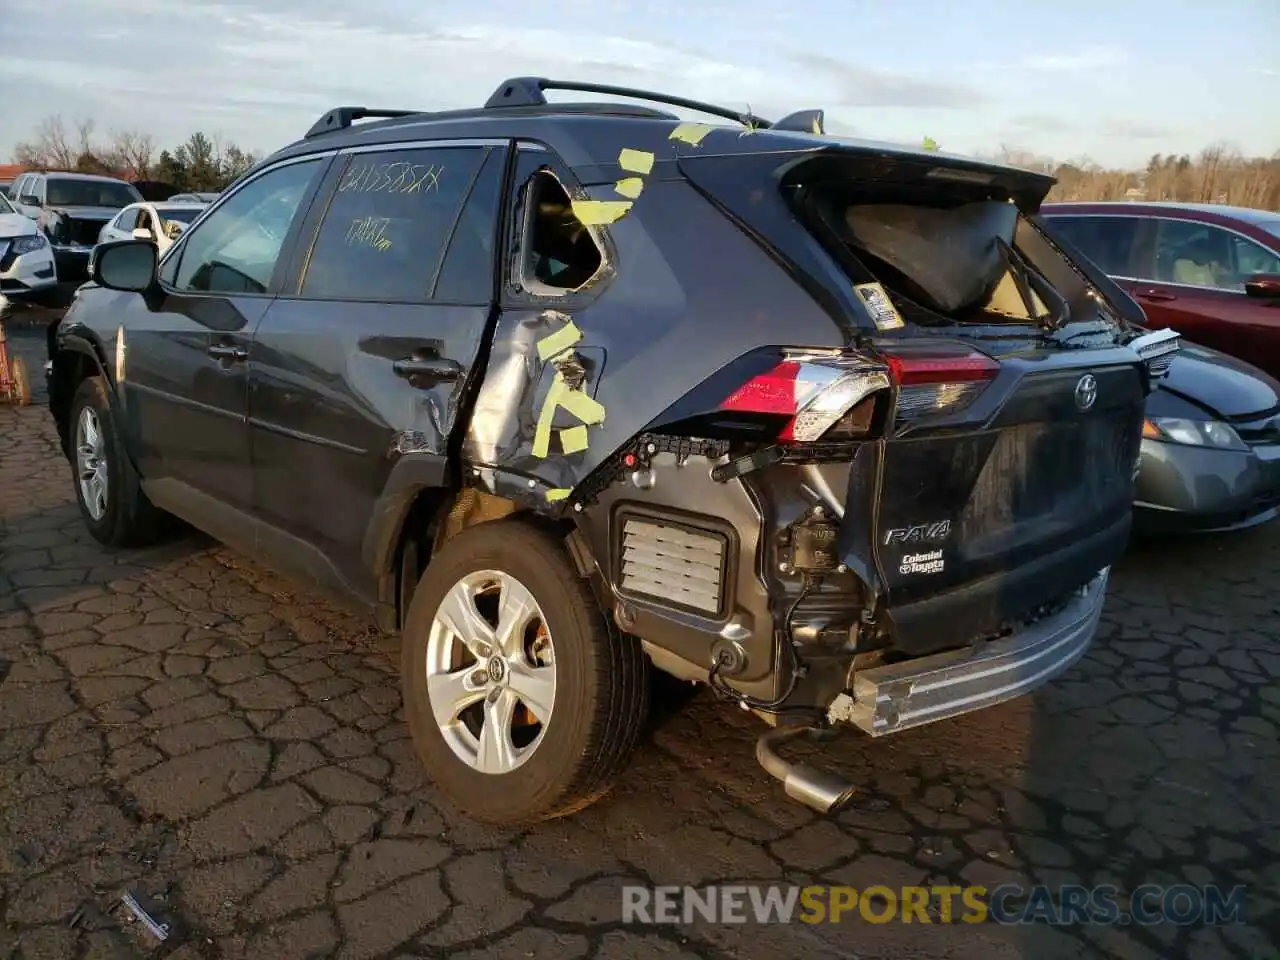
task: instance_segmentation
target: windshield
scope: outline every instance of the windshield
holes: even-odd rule
[[[185,224],[189,224],[204,211],[204,207],[193,207],[189,209],[164,209],[160,211],[162,218],[167,221],[172,222],[176,221]]]
[[[50,178],[47,183],[47,206],[91,206],[113,208],[121,208],[143,199],[133,187],[121,182],[73,179],[67,178]]]
[[[7,214],[16,212],[4,194],[0,192],[0,214]]]
[[[1280,219],[1257,222],[1259,223],[1255,224],[1265,231],[1280,239]]]

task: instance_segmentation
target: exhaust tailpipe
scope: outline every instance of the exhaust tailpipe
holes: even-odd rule
[[[786,795],[821,813],[835,812],[847,805],[856,793],[856,787],[850,782],[802,763],[793,763],[782,758],[776,751],[776,747],[802,737],[813,738],[822,734],[822,730],[814,727],[788,726],[774,729],[759,737],[756,747],[756,758],[765,771],[783,783]]]

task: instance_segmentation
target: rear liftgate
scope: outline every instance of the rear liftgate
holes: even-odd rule
[[[731,393],[719,406],[720,415],[772,418],[777,440],[738,458],[719,462],[711,473],[715,480],[756,479],[752,490],[766,506],[765,537],[774,529],[782,534],[775,553],[762,543],[762,561],[804,585],[779,629],[778,664],[786,692],[766,702],[727,690],[742,706],[780,720],[778,727],[758,739],[757,759],[793,798],[823,813],[850,803],[856,788],[843,779],[780,757],[778,747],[800,738],[827,739],[838,725],[853,725],[875,737],[990,706],[1023,695],[1071,666],[1085,653],[1096,631],[1109,573],[1105,565],[1091,567],[1088,581],[1071,596],[1020,617],[1004,635],[969,646],[858,670],[846,667],[861,649],[858,623],[847,630],[843,684],[814,700],[830,705],[817,724],[781,722],[794,709],[783,706],[806,671],[790,618],[799,602],[830,577],[850,577],[849,563],[866,589],[861,619],[873,621],[878,604],[891,587],[903,588],[904,574],[942,570],[943,543],[969,502],[967,487],[953,503],[928,505],[944,512],[936,522],[900,527],[881,497],[889,435],[902,434],[914,421],[958,414],[973,406],[1001,373],[1002,365],[966,342],[942,340],[873,351],[784,351],[779,362]],[[710,611],[720,609],[727,544],[627,521],[622,586]],[[1019,392],[1024,382],[1043,401],[1045,390],[1073,391],[1086,374],[1137,388],[1146,354],[1137,341],[1127,347],[1056,356],[1049,372],[1017,373],[1018,381],[1000,402],[1003,409],[1027,399]],[[1131,482],[1138,432],[1120,398],[1112,416],[1101,410],[1087,442],[1105,444],[1132,432],[1134,450],[1118,449],[1111,484]],[[788,522],[768,507],[787,498],[770,499],[771,467],[788,461],[797,467],[795,485],[818,502]],[[739,673],[746,659],[742,647],[723,632],[713,652],[712,685],[724,695],[722,679]],[[822,488],[823,472],[801,464],[828,463],[827,476],[837,481]],[[970,423],[959,434],[982,433],[983,423]],[[864,529],[863,500],[868,498],[870,529]],[[845,491],[854,515],[843,521]],[[975,480],[987,463],[981,458],[973,467]]]

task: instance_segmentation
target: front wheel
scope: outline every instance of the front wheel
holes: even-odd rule
[[[518,521],[497,521],[467,529],[446,543],[430,562],[414,594],[406,622],[402,651],[402,685],[407,718],[416,747],[433,780],[468,814],[478,820],[509,825],[543,820],[575,812],[603,796],[629,759],[647,715],[649,687],[645,658],[636,639],[612,632],[557,539]]]
[[[112,547],[139,546],[155,541],[163,535],[165,516],[147,498],[141,488],[139,478],[129,459],[113,418],[105,381],[100,377],[90,377],[80,383],[73,397],[70,410],[71,462],[77,498],[82,516],[92,536],[104,545]]]

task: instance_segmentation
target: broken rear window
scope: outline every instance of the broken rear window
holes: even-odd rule
[[[841,260],[854,259],[880,282],[906,320],[920,325],[940,325],[952,323],[1033,323],[1053,326],[1097,316],[1097,303],[1088,297],[1088,281],[1011,202],[962,184],[928,184],[876,183],[867,178],[825,179],[806,187],[803,203],[809,215],[823,222],[823,238]]]
[[[532,293],[544,296],[560,296],[589,284],[601,270],[604,260],[600,249],[589,228],[582,224],[573,213],[570,197],[556,176],[549,171],[543,170],[535,174],[528,186],[522,277],[523,286]]]

